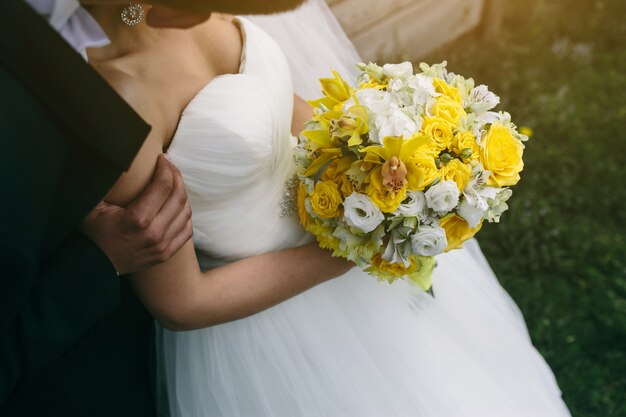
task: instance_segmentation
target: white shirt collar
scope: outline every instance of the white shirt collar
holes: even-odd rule
[[[49,23],[74,49],[85,57],[85,49],[91,47],[101,47],[111,43],[105,33],[95,20],[85,9],[81,7],[77,0],[24,0],[29,4],[41,15],[48,20]]]

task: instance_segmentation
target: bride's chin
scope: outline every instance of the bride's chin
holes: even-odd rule
[[[148,10],[146,16],[146,23],[150,26],[156,28],[179,28],[183,29],[192,27],[202,23],[209,19],[211,12],[201,12],[195,13],[177,10],[167,7],[167,6],[155,5]]]

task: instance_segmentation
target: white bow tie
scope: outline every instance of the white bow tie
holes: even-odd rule
[[[85,49],[91,47],[101,47],[110,43],[109,39],[94,19],[85,9],[81,7],[77,0],[26,0],[37,12],[47,19],[50,25],[78,52],[85,56]]]

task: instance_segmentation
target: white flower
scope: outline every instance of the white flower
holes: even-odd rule
[[[386,136],[402,136],[406,137],[410,136],[418,130],[421,126],[422,120],[418,115],[411,117],[406,109],[401,108],[396,101],[396,98],[391,93],[371,88],[362,90],[356,93],[358,100],[368,111],[370,122],[370,140],[377,143],[381,143],[382,139]]]
[[[413,252],[421,256],[435,256],[444,252],[448,245],[445,230],[439,226],[421,226],[417,232],[411,237]]]
[[[470,93],[475,86],[475,81],[471,78],[466,79],[465,77],[452,73],[448,73],[448,84],[453,87],[457,88],[461,98],[465,102],[470,94]]]
[[[430,98],[439,96],[442,94],[437,93],[433,83],[433,79],[422,74],[418,74],[410,78],[407,83],[409,87],[413,90],[413,99],[415,107],[424,107]]]
[[[488,206],[485,200],[479,197],[475,199],[463,199],[460,204],[457,213],[468,223],[469,227],[473,228],[477,226],[483,218],[488,210]]]
[[[484,186],[490,175],[490,171],[484,169],[480,163],[473,170],[472,175],[468,184],[465,188],[463,192],[464,197],[459,205],[458,214],[465,219],[470,227],[476,227],[485,216],[489,208],[488,199],[495,198],[498,189]]]
[[[354,192],[346,198],[343,204],[344,210],[344,217],[347,224],[357,228],[366,233],[373,231],[384,219],[384,215],[380,209],[373,203],[367,195]]]
[[[420,191],[408,191],[405,200],[393,214],[397,216],[408,217],[424,217],[424,213],[426,206],[426,198],[424,193]]]
[[[497,189],[497,194],[493,199],[488,199],[489,209],[485,215],[485,218],[490,222],[499,222],[501,215],[509,208],[506,202],[511,197],[512,193],[511,189],[504,188],[506,189]]]
[[[358,82],[366,82],[371,79],[375,80],[379,82],[382,80],[383,74],[383,68],[371,62],[367,64],[361,63],[356,64],[357,68],[363,72],[359,77]]]
[[[447,61],[443,61],[442,63],[430,66],[425,63],[420,63],[419,66],[422,71],[424,75],[435,78],[438,78],[446,80],[448,77],[448,72],[446,68],[447,64]]]
[[[487,86],[483,85],[480,85],[472,90],[467,100],[465,107],[476,114],[480,115],[492,109],[500,103],[500,98],[496,95],[488,90]]]
[[[411,62],[406,61],[399,64],[385,64],[383,67],[383,74],[390,78],[402,78],[407,77],[413,74],[413,66]]]
[[[389,235],[389,241],[385,250],[382,256],[385,260],[391,263],[403,264],[407,268],[410,264],[409,256],[411,255],[412,248],[411,241],[408,237],[409,228],[399,227],[392,230]]]
[[[425,194],[427,206],[436,212],[441,213],[447,213],[456,207],[458,203],[460,194],[456,182],[452,181],[442,181],[431,187]]]
[[[411,137],[418,129],[418,122],[412,118],[403,110],[397,107],[392,105],[389,112],[385,114],[378,114],[374,121],[375,124],[378,129],[378,136],[379,140],[387,136],[396,136]]]

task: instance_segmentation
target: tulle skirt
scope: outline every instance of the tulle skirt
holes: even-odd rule
[[[196,417],[293,417],[297,416],[404,417],[546,417],[569,416],[551,370],[531,344],[523,318],[515,304],[499,284],[474,240],[463,249],[440,256],[434,276],[435,299],[408,282],[380,283],[356,268],[339,278],[325,283],[290,300],[246,319],[191,332],[160,332],[164,379],[168,388],[169,407],[173,416]]]

